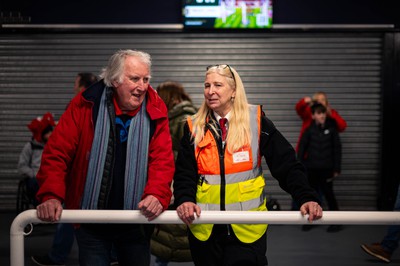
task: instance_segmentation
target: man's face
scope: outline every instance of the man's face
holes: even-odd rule
[[[326,107],[327,107],[327,100],[325,96],[326,95],[320,94],[319,94],[315,96],[314,99],[315,100],[319,103],[320,103]]]
[[[82,89],[83,88],[79,86],[80,81],[81,77],[79,76],[77,76],[74,83],[74,89],[73,89],[75,94],[78,94]]]
[[[135,57],[131,56],[127,56],[125,60],[125,65],[124,69],[123,80],[121,83],[114,80],[113,84],[114,88],[115,86],[116,98],[118,105],[123,112],[129,112],[134,110],[138,108],[142,103],[145,97],[147,90],[149,86],[150,76],[150,71],[147,65],[139,60]]]

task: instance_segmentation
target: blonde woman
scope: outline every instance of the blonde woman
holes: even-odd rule
[[[267,211],[265,182],[261,165],[261,157],[264,157],[273,176],[278,180],[281,187],[292,195],[295,200],[301,203],[300,211],[304,215],[308,214],[310,222],[322,217],[322,209],[318,201],[318,197],[308,183],[304,168],[296,158],[295,150],[264,114],[260,106],[248,105],[244,87],[239,74],[230,66],[225,64],[207,67],[204,84],[204,101],[199,110],[194,116],[187,119],[176,163],[176,170],[174,178],[174,193],[178,216],[189,228],[189,242],[193,260],[196,265],[267,265],[266,250],[266,240],[267,224],[192,224],[194,220],[201,215],[201,211]]]

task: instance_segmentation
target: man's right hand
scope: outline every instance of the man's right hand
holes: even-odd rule
[[[44,221],[51,222],[55,222],[59,221],[63,209],[62,205],[60,201],[56,199],[50,199],[46,201],[37,206],[37,215],[39,219]]]

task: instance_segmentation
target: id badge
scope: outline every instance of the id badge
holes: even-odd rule
[[[233,163],[249,162],[248,161],[250,160],[249,151],[242,151],[238,152],[235,152],[233,155]]]

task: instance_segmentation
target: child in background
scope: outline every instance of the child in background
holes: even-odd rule
[[[318,102],[314,102],[311,106],[312,118],[313,120],[308,128],[306,128],[300,140],[297,153],[299,160],[303,163],[306,168],[310,184],[319,194],[324,196],[328,204],[329,210],[334,211],[339,210],[333,189],[333,179],[339,176],[341,168],[341,142],[335,121],[327,116],[327,108],[322,104]],[[342,225],[330,225],[327,230],[329,232],[335,232],[342,229]],[[302,226],[304,231],[311,229],[311,225]]]
[[[39,169],[41,162],[41,158],[44,147],[54,128],[56,124],[52,114],[48,112],[41,117],[34,118],[27,126],[32,133],[32,137],[31,141],[27,142],[23,148],[20,154],[18,164],[18,171],[20,175],[27,178],[27,191],[35,206],[37,205],[37,200],[36,202],[35,196],[39,188],[36,178],[36,175]]]

